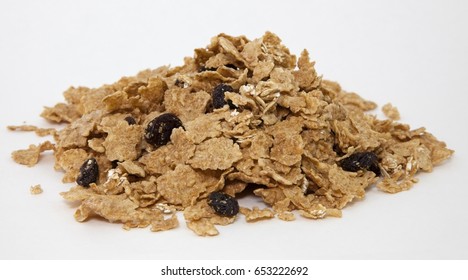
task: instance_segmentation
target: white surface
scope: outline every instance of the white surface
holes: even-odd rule
[[[202,1],[159,1],[127,1],[8,1],[1,0],[0,5],[0,84],[2,109],[0,124],[0,258],[146,258],[169,259],[233,258],[246,259],[388,258],[468,258],[467,184],[467,94],[468,7],[466,1],[267,1]],[[211,37],[220,32],[236,35],[244,34],[251,38],[261,36],[267,29],[277,33],[296,55],[304,48],[309,49],[312,58],[317,61],[316,70],[326,78],[339,81],[345,89],[355,91],[380,105],[391,102],[399,108],[404,122],[416,127],[423,126],[456,150],[455,156],[430,174],[421,174],[419,183],[409,191],[393,195],[385,194],[372,188],[364,200],[345,208],[343,218],[314,221],[302,219],[288,223],[276,220],[247,225],[242,218],[229,227],[219,227],[220,235],[213,238],[196,237],[182,222],[178,229],[155,234],[146,229],[124,231],[117,225],[94,219],[86,223],[76,223],[73,217],[74,209],[57,194],[70,187],[61,183],[61,173],[54,171],[52,155],[45,155],[38,166],[30,168],[14,164],[9,152],[42,141],[31,133],[13,133],[6,131],[5,125],[22,123],[48,125],[38,117],[44,105],[52,105],[62,100],[61,93],[71,85],[97,86],[113,82],[124,75],[132,75],[141,70],[166,64],[179,65],[183,57],[192,55],[194,48],[207,45]],[[42,184],[45,193],[37,196],[29,195],[29,185]],[[243,204],[253,204],[256,200],[241,200]]]

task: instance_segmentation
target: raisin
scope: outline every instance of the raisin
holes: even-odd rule
[[[208,203],[209,205],[218,215],[223,216],[231,217],[237,215],[239,211],[239,205],[236,199],[235,198],[224,193],[218,192],[214,192],[209,195],[208,199]]]
[[[227,103],[225,99],[225,92],[232,92],[234,91],[232,87],[228,85],[224,84],[219,84],[219,85],[215,87],[212,93],[212,104],[215,109],[221,108]],[[230,107],[235,105],[230,102]],[[235,108],[230,108],[233,109]]]
[[[127,116],[124,120],[130,125],[135,125],[136,123],[135,119],[131,116]]]
[[[356,172],[360,170],[369,170],[373,172],[378,176],[380,176],[380,169],[378,165],[378,159],[374,152],[359,152],[353,154],[347,158],[340,161],[340,164],[343,170],[352,172]]]
[[[80,171],[76,181],[77,184],[84,187],[88,187],[92,183],[96,183],[98,179],[99,175],[99,169],[98,164],[95,158],[90,158],[85,161],[80,168]]]
[[[379,166],[378,162],[373,162],[369,168],[368,169],[368,170],[373,172],[377,175],[375,176],[380,176],[381,174],[381,170]]]
[[[161,146],[166,144],[170,141],[170,137],[174,128],[182,127],[182,122],[178,117],[171,113],[166,113],[157,117],[150,122],[146,128],[144,137],[147,142],[155,146]]]

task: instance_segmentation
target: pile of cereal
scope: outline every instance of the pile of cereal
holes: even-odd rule
[[[64,94],[66,102],[44,110],[41,116],[52,122],[68,124],[63,130],[43,129],[32,126],[11,126],[11,130],[35,131],[39,135],[53,135],[56,143],[47,142],[14,152],[12,156],[16,162],[30,166],[37,163],[42,151],[53,150],[55,158],[55,169],[65,171],[63,182],[77,182],[76,186],[61,194],[65,199],[82,203],[75,212],[76,220],[82,222],[94,215],[123,224],[125,229],[150,226],[152,231],[168,230],[178,226],[177,211],[182,211],[188,227],[200,236],[218,235],[215,225],[226,225],[234,222],[240,211],[248,223],[275,217],[287,221],[295,220],[295,214],[312,219],[341,216],[341,211],[349,202],[364,198],[366,189],[375,183],[383,191],[393,193],[409,189],[417,180],[414,176],[419,170],[430,172],[434,166],[449,158],[454,153],[423,128],[413,130],[407,125],[396,122],[399,112],[390,104],[384,107],[389,120],[381,120],[364,112],[377,108],[375,104],[343,89],[336,83],[318,77],[305,49],[297,60],[274,33],[267,32],[263,37],[250,41],[245,36],[235,37],[223,34],[214,37],[207,48],[196,49],[194,57],[185,58],[184,66],[174,67],[163,66],[154,70],[145,70],[133,77],[125,77],[113,84],[93,89],[84,87],[70,88]],[[265,209],[240,207],[236,198],[241,192],[255,194],[265,202]]]

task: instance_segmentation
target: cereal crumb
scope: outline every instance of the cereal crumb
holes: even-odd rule
[[[29,125],[22,125],[18,126],[7,126],[8,129],[12,131],[24,131],[28,132],[32,131],[36,133],[36,135],[41,136],[39,137],[49,136],[47,135],[55,136],[57,133],[56,129],[52,128],[38,128],[37,126]]]
[[[33,195],[37,195],[43,193],[43,189],[42,189],[40,184],[36,184],[38,185],[31,186],[30,189],[30,193]]]

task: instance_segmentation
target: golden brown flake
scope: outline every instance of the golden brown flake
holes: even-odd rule
[[[313,219],[320,219],[324,218],[328,216],[335,217],[342,217],[341,210],[337,209],[328,209],[322,205],[320,204],[315,204],[310,208],[306,210],[299,210],[300,215],[306,218]]]
[[[198,172],[188,165],[178,165],[173,171],[169,171],[157,179],[158,192],[170,203],[176,205],[181,205],[186,207],[194,204],[199,196],[209,187],[217,184],[219,178],[203,173]]]
[[[224,138],[214,138],[205,141],[197,146],[194,155],[188,162],[192,167],[197,168],[204,170],[210,169],[211,170],[224,170],[229,168],[234,163],[241,159],[242,155],[239,146],[230,139]]]
[[[142,127],[138,125],[129,125],[126,121],[122,120],[123,121],[118,122],[116,126],[108,127],[104,127],[103,130],[108,134],[103,144],[107,158],[111,161],[117,160],[120,161],[124,161],[128,160],[131,161],[137,159],[139,155],[138,147],[137,146],[141,140],[142,131]]]
[[[271,209],[267,208],[263,209],[259,209],[258,207],[253,207],[252,209],[244,208],[246,207],[241,207],[239,212],[246,216],[245,217],[247,222],[256,222],[262,220],[269,219],[273,218],[275,214],[274,213]]]
[[[22,150],[18,150],[13,152],[12,155],[13,160],[18,163],[24,165],[31,167],[38,163],[40,156],[41,153],[48,150],[54,150],[55,148],[54,144],[48,141],[45,142],[38,145],[40,146],[32,145],[30,145],[28,149]]]
[[[195,119],[199,116],[204,114],[211,99],[211,97],[206,91],[201,91],[193,93],[188,89],[175,88],[166,91],[164,99],[164,105],[167,111],[172,113],[178,116],[182,121],[184,123]]]
[[[158,231],[162,231],[169,230],[175,228],[179,226],[179,222],[176,215],[174,214],[172,214],[170,218],[164,219],[164,218],[156,220],[151,223],[151,231],[155,232]]]
[[[219,232],[216,228],[213,223],[206,219],[202,219],[198,220],[190,221],[185,222],[187,223],[187,227],[193,231],[195,233],[200,236],[214,236],[219,234]]]
[[[76,107],[72,104],[57,103],[54,107],[50,108],[51,107],[45,107],[44,111],[41,114],[42,117],[48,120],[56,123],[60,123],[65,122],[70,123],[80,118],[80,114],[78,112]]]
[[[320,79],[318,78],[314,68],[314,62],[310,62],[308,50],[303,50],[299,58],[297,63],[299,70],[294,72],[293,73],[296,81],[299,85],[301,89],[309,91],[318,87],[320,83]]]
[[[247,183],[240,181],[228,181],[230,182],[226,182],[223,189],[223,192],[231,196],[236,197],[234,196],[238,193],[241,193],[247,187]]]
[[[144,169],[137,163],[132,161],[125,161],[119,164],[127,173],[132,175],[136,175],[140,177],[144,178],[146,174],[145,173]]]
[[[65,173],[63,179],[62,179],[64,183],[74,182],[78,176],[79,170],[82,164],[88,157],[88,153],[83,149],[70,149],[68,150],[61,150],[55,153],[56,163],[56,169],[62,169]]]
[[[106,150],[103,144],[105,140],[104,138],[91,138],[93,139],[88,140],[88,147],[95,151],[96,152],[101,153],[105,153]]]
[[[386,117],[387,117],[392,120],[396,120],[394,121],[400,120],[400,114],[397,108],[392,105],[391,103],[386,103],[382,108],[382,110]]]
[[[293,213],[289,211],[282,211],[277,214],[277,216],[280,220],[287,221],[291,221],[295,220],[295,216],[294,213]]]
[[[60,195],[65,199],[71,202],[80,201],[81,201],[95,194],[93,190],[89,188],[85,188],[81,186],[76,186],[74,187],[73,187],[69,190],[65,192],[61,192]]]

